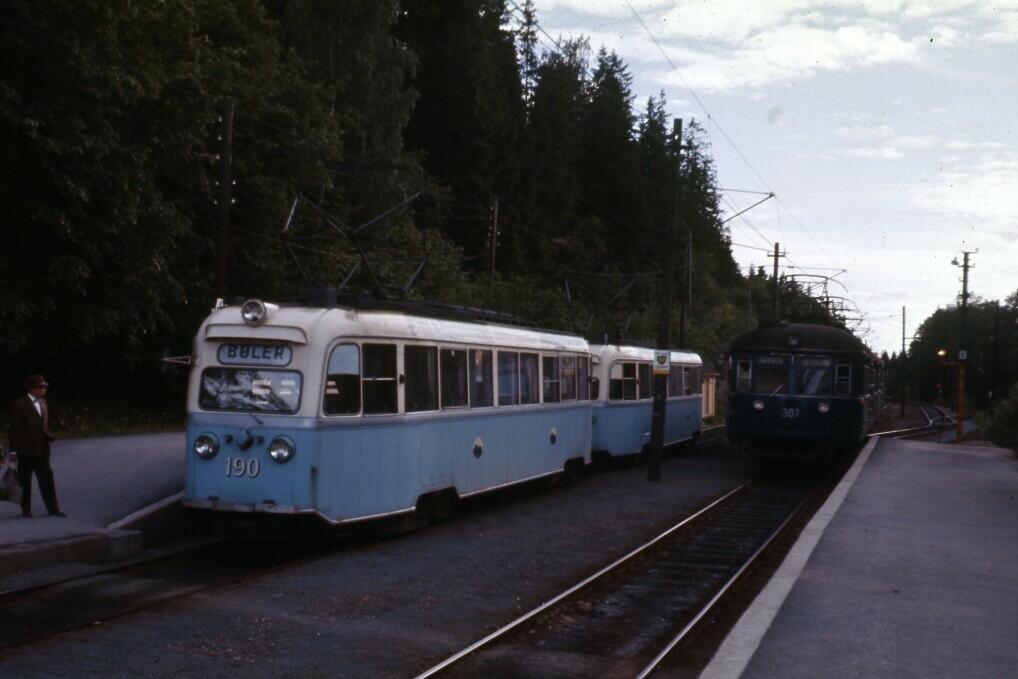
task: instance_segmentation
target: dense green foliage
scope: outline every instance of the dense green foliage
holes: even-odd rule
[[[672,338],[716,361],[730,336],[751,326],[770,309],[771,284],[765,277],[740,275],[721,219],[713,165],[702,128],[686,120],[678,169],[664,93],[638,104],[628,68],[613,52],[592,49],[585,37],[564,41],[558,50],[540,51],[534,7],[516,11],[502,0],[347,0],[335,4],[300,0],[80,0],[9,0],[0,14],[5,59],[0,64],[0,130],[7,174],[0,186],[8,221],[0,261],[0,376],[13,394],[25,373],[41,371],[67,391],[153,394],[180,385],[180,374],[161,372],[160,355],[187,353],[195,329],[214,301],[220,119],[227,101],[234,104],[227,296],[286,297],[304,283],[338,284],[364,251],[383,282],[401,285],[425,258],[427,263],[410,295],[505,310],[537,324],[591,334],[655,339],[664,253],[661,235],[674,218],[673,197],[678,195],[677,263]],[[419,193],[418,198],[364,230],[356,243],[338,230],[364,224]],[[284,239],[283,227],[298,194],[325,209],[337,224],[301,204]],[[785,281],[781,296],[804,301],[802,290]],[[363,269],[350,283],[354,288],[375,288]]]

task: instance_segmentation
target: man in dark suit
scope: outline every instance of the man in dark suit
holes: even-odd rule
[[[19,482],[23,489],[22,502],[22,515],[31,519],[31,475],[36,475],[40,491],[50,515],[61,517],[65,516],[58,505],[50,460],[50,443],[53,439],[48,430],[49,412],[45,397],[48,385],[42,375],[32,375],[26,381],[27,394],[12,403],[9,438],[11,453],[15,454]]]

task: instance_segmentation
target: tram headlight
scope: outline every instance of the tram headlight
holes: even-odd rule
[[[764,401],[760,399],[756,399],[758,400],[754,400],[753,405],[754,410],[761,411],[764,409],[765,405]]]
[[[203,459],[209,460],[216,455],[219,449],[219,441],[213,434],[201,434],[194,440],[194,450],[197,455]]]
[[[244,302],[241,308],[241,314],[245,323],[249,325],[259,325],[264,322],[267,316],[267,307],[261,300],[255,299],[251,299]]]
[[[827,402],[820,402],[818,406],[819,413],[825,414],[830,411],[830,404]]]
[[[270,442],[269,449],[269,454],[272,459],[280,464],[288,461],[295,455],[295,446],[293,442],[286,438],[282,437],[277,437]]]

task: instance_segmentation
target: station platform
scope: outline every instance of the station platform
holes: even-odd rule
[[[143,536],[139,529],[161,509],[172,507],[183,490],[184,432],[162,434],[62,440],[53,443],[51,460],[59,503],[67,518],[50,517],[33,478],[32,519],[22,517],[20,505],[0,501],[0,589],[12,579],[21,582],[25,574],[73,562],[100,562],[130,557],[142,551]]]
[[[998,448],[875,438],[866,446],[848,474],[801,535],[769,583],[742,616],[700,676],[708,679],[743,677],[1015,677],[1018,660],[1018,468],[1015,453]]]

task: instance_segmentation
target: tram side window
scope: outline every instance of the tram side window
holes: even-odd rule
[[[539,356],[536,354],[520,353],[520,404],[534,404],[540,402]]]
[[[460,407],[465,407],[468,403],[467,351],[460,349],[442,349],[440,353],[441,391],[441,405],[442,409]]]
[[[836,365],[835,392],[837,396],[847,396],[851,395],[851,368],[850,364],[840,363]]]
[[[565,401],[577,399],[577,374],[576,365],[579,359],[574,355],[560,357],[561,400]]]
[[[501,407],[520,404],[519,371],[519,357],[517,353],[499,351],[497,355],[498,369],[498,384],[499,396],[498,403]]]
[[[360,402],[361,398],[360,387],[360,359],[358,347],[352,344],[342,344],[335,347],[330,354],[327,368],[325,392],[323,408],[326,415],[356,414],[360,412]]]
[[[585,356],[579,356],[576,361],[577,371],[577,398],[580,400],[588,400],[591,398],[590,393],[590,378],[589,357]]]
[[[637,363],[638,371],[638,387],[640,399],[648,399],[652,398],[653,386],[653,381],[651,375],[651,366],[647,363]]]
[[[493,405],[493,381],[492,372],[493,366],[492,351],[471,349],[470,354],[470,407],[489,407]]]
[[[631,362],[613,363],[610,372],[609,399],[614,400],[636,400],[637,396],[636,364]]]
[[[691,394],[701,394],[703,389],[702,367],[694,367],[691,369],[692,389]]]
[[[550,403],[559,402],[561,399],[561,387],[559,371],[559,358],[556,356],[545,356],[543,359],[543,375],[544,403]]]
[[[692,371],[689,366],[684,366],[683,369],[684,395],[690,395],[694,393],[693,386]]]
[[[364,409],[365,414],[392,413],[397,412],[396,367],[396,345],[365,344],[363,348],[364,360],[362,382]]]
[[[748,359],[739,359],[737,364],[736,389],[739,392],[747,392],[751,391],[751,361]]]
[[[407,412],[438,410],[438,359],[436,347],[414,346],[407,345],[405,349],[404,361],[405,371],[405,408]]]
[[[682,378],[681,367],[677,365],[671,365],[668,380],[668,396],[677,396],[682,395]]]

